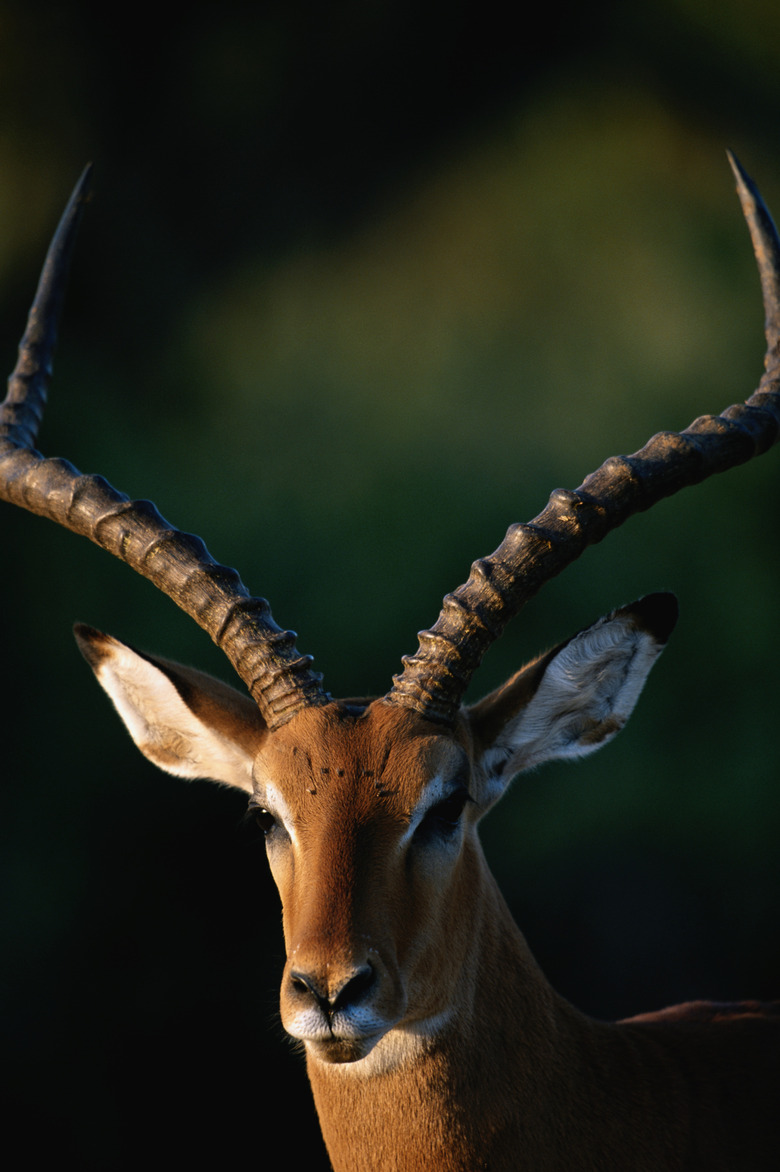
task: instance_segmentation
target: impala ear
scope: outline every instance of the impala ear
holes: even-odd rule
[[[547,761],[583,756],[605,745],[625,724],[635,705],[650,670],[663,649],[677,619],[677,603],[673,594],[653,594],[615,611],[519,671],[501,687],[467,711],[474,735],[477,765],[484,779],[485,793],[480,798],[488,803],[497,799],[513,776]]]
[[[149,760],[171,774],[190,779],[207,778],[252,792],[252,764],[268,730],[253,700],[210,676],[163,659],[139,653],[115,639],[81,623],[73,629],[79,648],[113,703],[139,749]]]

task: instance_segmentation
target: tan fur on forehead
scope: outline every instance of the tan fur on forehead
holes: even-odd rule
[[[465,724],[454,732],[425,720],[415,713],[377,700],[357,716],[340,702],[302,711],[269,738],[265,763],[272,773],[281,768],[288,779],[294,774],[309,792],[377,792],[388,797],[392,794],[405,806],[411,807],[417,800],[421,787],[436,774],[445,775],[462,767],[468,751]]]

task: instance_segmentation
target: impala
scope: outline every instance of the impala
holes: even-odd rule
[[[479,703],[465,708],[461,699],[487,648],[529,597],[591,544],[655,501],[770,448],[780,431],[780,243],[760,194],[735,159],[731,160],[757,258],[766,312],[767,372],[748,402],[694,422],[684,433],[660,433],[635,455],[610,459],[575,491],[557,491],[532,523],[512,525],[495,553],[474,563],[467,582],[445,598],[441,614],[382,698],[334,701],[289,632],[277,626],[264,599],[250,596],[236,573],[213,562],[201,540],[171,527],[148,502],[132,502],[99,477],[81,475],[67,462],[46,459],[33,448],[45,399],[65,278],[87,187],[86,173],[73,193],[48,254],[0,419],[0,495],[95,541],[147,577],[205,629],[233,664],[249,696],[194,670],[136,651],[89,627],[77,627],[78,644],[142,752],[163,769],[184,778],[210,778],[246,791],[281,896],[287,958],[281,986],[281,1018],[288,1033],[304,1044],[309,1078],[331,1162],[337,1170],[560,1170],[775,1169],[780,1158],[780,1038],[776,1005],[690,1003],[616,1023],[593,1022],[558,996],[539,971],[496,886],[481,851],[476,825],[517,774],[548,760],[589,754],[611,739],[627,720],[677,618],[674,596],[659,593],[622,607],[528,665]]]

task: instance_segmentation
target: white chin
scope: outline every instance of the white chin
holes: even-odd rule
[[[326,1039],[322,1038],[305,1040],[307,1053],[323,1064],[341,1064],[359,1061],[367,1056],[384,1034],[378,1033],[369,1037],[350,1037],[340,1038],[332,1036]]]

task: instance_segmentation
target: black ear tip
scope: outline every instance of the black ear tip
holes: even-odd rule
[[[105,646],[110,640],[104,633],[86,624],[78,622],[73,625],[73,632],[80,651],[89,664],[94,667],[103,659],[106,653]]]
[[[678,619],[679,607],[676,596],[669,592],[656,592],[648,595],[637,601],[631,609],[641,621],[648,631],[652,633],[659,642],[665,643],[671,634]]]

